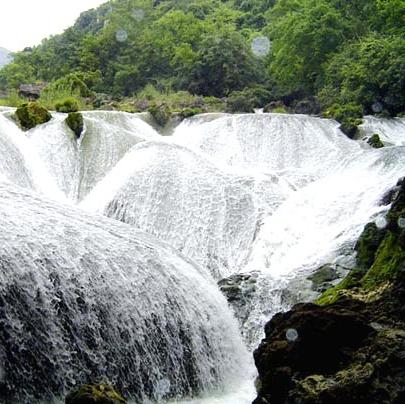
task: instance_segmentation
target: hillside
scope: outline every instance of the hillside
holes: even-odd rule
[[[0,68],[1,68],[6,65],[12,61],[12,58],[9,51],[7,49],[3,48],[0,47]]]
[[[17,54],[14,62],[0,73],[0,89],[17,88],[20,84],[39,81],[52,82],[73,73],[93,91],[120,96],[130,96],[151,85],[160,90],[186,91],[194,94],[219,97],[242,96],[249,98],[248,106],[262,106],[270,101],[282,99],[286,105],[316,95],[324,111],[332,110],[334,116],[340,115],[337,106],[350,104],[350,115],[377,113],[395,115],[404,111],[405,99],[405,42],[404,33],[405,3],[401,0],[362,0],[354,3],[343,0],[234,0],[114,0],[81,14],[74,25],[62,34],[43,41],[41,45]]]

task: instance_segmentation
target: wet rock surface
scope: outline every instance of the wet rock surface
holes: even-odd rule
[[[253,302],[253,299],[256,292],[256,285],[258,273],[251,272],[253,273],[239,274],[234,274],[217,282],[221,291],[225,296],[233,309],[238,321],[242,324],[247,320],[250,311],[250,307]]]
[[[366,303],[350,298],[345,298],[324,308],[313,304],[298,304],[288,313],[278,314],[266,325],[266,337],[254,354],[255,362],[259,372],[259,392],[254,404],[273,403],[401,403],[405,393],[405,323],[405,312],[402,308],[405,302],[404,281],[386,290],[376,302]],[[297,338],[293,340],[289,339],[287,334],[290,329],[296,331]]]
[[[339,285],[327,290],[315,304],[297,304],[289,312],[276,314],[265,327],[265,337],[254,354],[255,362],[259,373],[257,386],[259,394],[253,404],[284,404],[387,403],[399,404],[405,402],[405,228],[405,182],[400,180],[390,198],[393,198],[390,211],[386,214],[387,226],[382,232],[371,223],[366,226],[356,246],[357,256],[356,265]],[[329,279],[335,275],[329,268],[321,268],[322,272],[313,274],[321,281]]]

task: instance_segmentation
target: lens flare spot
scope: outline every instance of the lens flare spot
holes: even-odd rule
[[[375,226],[376,224],[377,228],[382,229],[386,227],[387,225],[387,219],[386,221],[385,217],[378,217],[375,221]]]
[[[117,41],[123,43],[121,42],[125,42],[128,38],[128,35],[126,31],[122,29],[121,29],[117,31],[116,32],[115,36]]]
[[[255,56],[259,57],[263,57],[268,55],[270,51],[271,45],[270,40],[265,36],[261,36],[253,39],[251,46],[252,51]]]
[[[133,19],[138,22],[142,21],[145,15],[145,13],[143,9],[133,9],[131,14]]]
[[[286,334],[286,338],[289,342],[293,342],[297,340],[298,338],[298,333],[296,329],[290,328],[291,329],[287,329]]]

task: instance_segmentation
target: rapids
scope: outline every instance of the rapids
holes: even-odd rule
[[[24,133],[13,123],[11,109],[1,108],[0,113],[0,325],[0,400],[27,402],[56,400],[75,385],[96,378],[106,378],[138,401],[222,403],[245,404],[254,398],[251,361],[245,347],[254,348],[262,336],[264,323],[277,311],[288,309],[295,301],[314,298],[307,276],[324,263],[352,264],[355,241],[368,221],[382,218],[389,207],[381,202],[385,194],[405,172],[405,135],[403,119],[386,120],[367,116],[360,130],[364,139],[377,132],[387,147],[374,150],[362,140],[351,140],[341,133],[335,121],[300,115],[276,114],[203,114],[184,120],[170,136],[162,136],[139,115],[116,112],[84,112],[85,130],[78,142],[65,124],[63,114],[55,114],[50,122]],[[237,323],[230,309],[215,282],[236,274],[252,275],[253,292],[244,301],[245,317]]]

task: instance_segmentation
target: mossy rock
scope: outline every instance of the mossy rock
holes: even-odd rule
[[[169,108],[166,104],[162,104],[158,105],[157,104],[153,104],[149,106],[148,111],[151,115],[156,123],[160,126],[163,127],[168,123],[171,117],[171,112]]]
[[[79,111],[79,104],[77,100],[75,98],[69,97],[55,104],[55,108],[57,112],[66,113],[76,112]]]
[[[374,134],[368,139],[367,143],[374,148],[380,148],[384,147],[384,145],[380,139],[379,135],[378,134]]]
[[[30,102],[24,104],[16,110],[15,114],[22,128],[27,130],[35,127],[40,124],[48,122],[52,117],[50,113],[43,107],[36,102]]]
[[[200,108],[184,108],[180,113],[180,115],[183,119],[194,116],[195,115],[203,113],[203,110]]]
[[[353,139],[357,133],[358,131],[358,126],[361,125],[362,121],[361,119],[355,118],[351,118],[344,120],[341,124],[339,128],[343,133],[351,139]]]
[[[82,114],[77,112],[72,112],[68,114],[68,116],[65,121],[68,126],[75,134],[77,138],[80,138],[82,132],[84,127],[84,123]]]
[[[65,404],[123,404],[127,401],[109,385],[103,383],[101,384],[88,384],[84,385],[77,390],[72,392],[68,394],[65,400]]]
[[[308,277],[309,280],[312,281],[312,290],[322,292],[327,289],[331,286],[331,282],[339,278],[339,274],[333,266],[326,264],[317,269],[313,274]]]
[[[372,222],[367,224],[358,240],[355,248],[357,252],[356,263],[356,267],[349,272],[342,282],[324,292],[316,302],[317,304],[324,305],[330,304],[350,294],[361,296],[377,290],[387,283],[394,282],[405,270],[405,229],[402,223],[405,216],[405,180],[400,180],[397,185],[395,192],[395,196],[390,209],[386,216],[387,224],[384,229],[378,229],[376,225]]]

